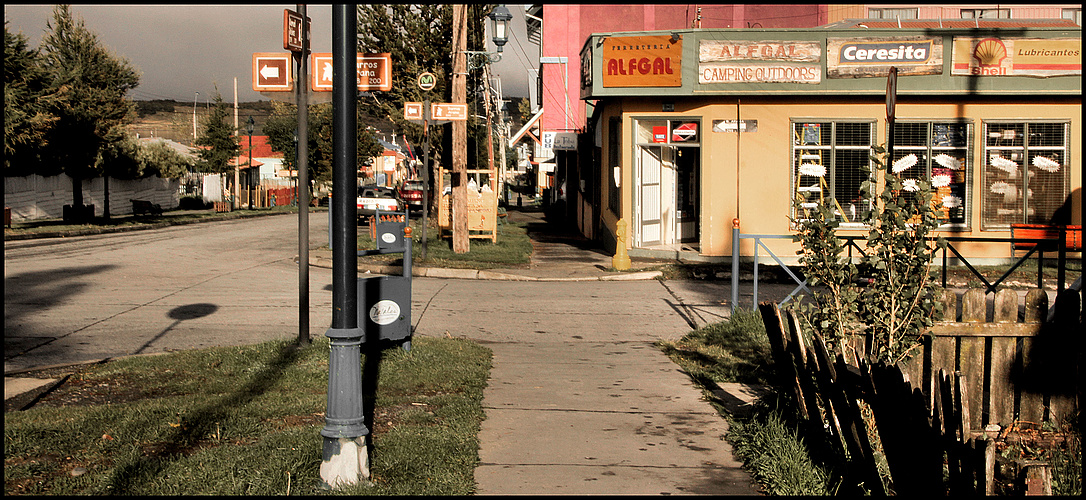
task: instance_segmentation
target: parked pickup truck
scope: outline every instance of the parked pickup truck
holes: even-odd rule
[[[405,203],[409,209],[422,211],[423,205],[423,186],[422,181],[416,180],[409,180],[404,183],[399,192],[401,198]]]
[[[357,214],[359,218],[367,217],[375,214],[378,209],[382,212],[400,211],[402,205],[396,194],[395,190],[386,187],[370,186],[361,186],[358,190],[358,194],[356,202],[357,206]]]

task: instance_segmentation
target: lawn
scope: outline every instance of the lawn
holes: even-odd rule
[[[395,348],[382,352],[376,408],[368,408],[373,439],[372,484],[321,490],[319,474],[326,396],[329,345],[327,339],[316,340],[309,347],[297,348],[289,341],[275,341],[251,346],[214,348],[121,359],[78,369],[58,388],[27,411],[5,413],[5,495],[281,495],[285,494],[466,495],[474,491],[473,473],[478,460],[477,434],[484,414],[480,403],[490,367],[490,351],[467,340],[416,338],[409,353]]]

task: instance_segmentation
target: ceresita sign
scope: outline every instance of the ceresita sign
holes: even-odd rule
[[[925,75],[942,73],[942,44],[940,38],[896,37],[882,38],[827,38],[827,77],[832,78],[840,78],[885,77],[888,66],[897,67],[900,75]]]
[[[612,37],[605,39],[603,49],[603,62],[602,79],[604,87],[681,87],[682,37],[662,36],[638,36],[636,37]]]

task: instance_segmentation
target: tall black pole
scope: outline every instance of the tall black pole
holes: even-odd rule
[[[297,12],[301,16],[303,25],[301,31],[302,47],[299,58],[295,85],[297,92],[297,126],[296,163],[298,183],[296,187],[299,210],[298,228],[299,232],[299,321],[298,344],[304,346],[310,344],[309,327],[309,254],[308,250],[309,230],[308,208],[309,204],[308,161],[308,87],[307,64],[309,43],[307,10],[305,4],[297,4]]]
[[[356,177],[357,167],[356,150],[357,40],[356,19],[353,5],[334,5],[332,18],[333,38],[333,192],[331,205],[333,232],[333,296],[332,327],[325,333],[330,339],[328,401],[324,427],[320,432],[324,438],[320,471],[322,481],[331,486],[357,483],[360,477],[369,477],[368,455],[365,438],[370,432],[364,422],[360,352],[364,332],[358,326],[357,301],[357,274]]]

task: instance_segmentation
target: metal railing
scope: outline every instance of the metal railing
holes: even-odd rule
[[[978,279],[984,284],[986,293],[995,293],[998,286],[1030,257],[1037,253],[1037,287],[1043,290],[1045,244],[1054,244],[1056,250],[1046,250],[1057,253],[1057,289],[1062,292],[1066,287],[1066,232],[1061,230],[1060,236],[1055,238],[991,238],[969,237],[942,237],[948,243],[942,250],[941,286],[946,289],[949,253],[953,252],[957,259]],[[771,239],[792,239],[794,235],[742,234],[738,225],[733,223],[733,234],[731,290],[731,310],[733,314],[739,302],[739,280],[740,242],[744,239],[753,239],[755,244],[753,259],[754,263],[752,308],[758,305],[759,271],[759,247],[765,250],[776,262],[798,285],[785,299],[778,303],[778,307],[788,302],[801,290],[813,293],[807,286],[808,279],[801,280],[788,266],[784,264],[762,240]],[[1035,245],[1013,263],[1005,273],[993,282],[989,282],[983,275],[953,244],[964,242],[1000,243],[1034,243]],[[854,247],[861,255],[867,256],[863,249],[855,241],[866,240],[867,236],[836,236],[844,241],[848,251],[847,256],[851,261]]]

